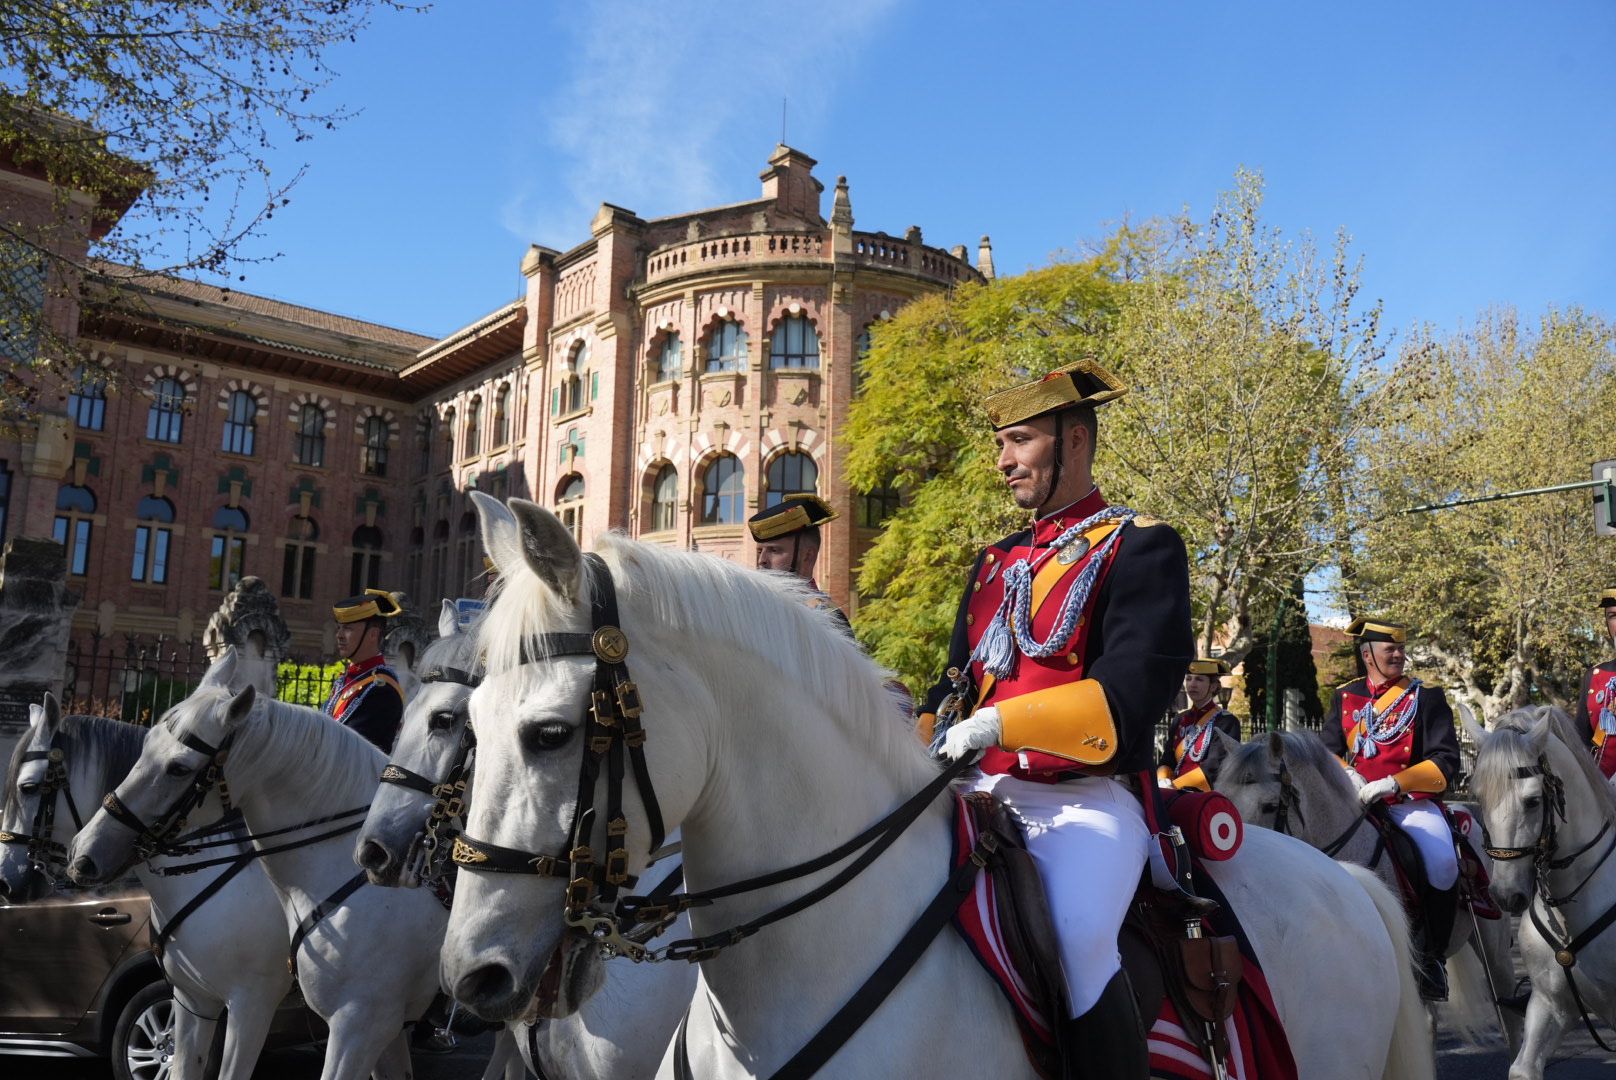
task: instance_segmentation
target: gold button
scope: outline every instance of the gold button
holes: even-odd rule
[[[967,626],[974,625],[974,615],[968,612],[965,619]]]
[[[973,583],[973,592],[980,591],[983,582],[977,581]]]
[[[1066,659],[1070,665],[1075,666],[1078,664],[1078,658],[1076,652],[1068,653]]]
[[[993,564],[996,560],[996,555],[990,551],[986,554],[985,561],[988,564]]]

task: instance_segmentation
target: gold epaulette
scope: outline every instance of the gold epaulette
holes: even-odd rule
[[[1162,519],[1160,519],[1140,514],[1131,519],[1134,526],[1141,528],[1146,528],[1167,523]]]

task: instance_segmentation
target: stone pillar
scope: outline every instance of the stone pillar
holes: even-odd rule
[[[274,595],[258,576],[246,576],[226,595],[219,608],[210,616],[203,634],[203,645],[210,661],[216,660],[231,646],[277,664],[286,659],[291,637],[289,629],[281,615]]]
[[[388,664],[398,671],[417,668],[422,652],[438,637],[435,622],[429,622],[408,595],[400,594],[401,613],[387,621],[382,645]]]
[[[0,752],[9,755],[11,744],[28,728],[29,705],[39,703],[46,692],[61,695],[72,615],[81,597],[65,586],[66,564],[64,548],[51,540],[20,537],[9,542],[0,556]]]

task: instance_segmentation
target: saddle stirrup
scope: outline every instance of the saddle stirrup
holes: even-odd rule
[[[1149,1062],[1146,1031],[1130,981],[1125,971],[1118,971],[1106,986],[1094,1006],[1081,1016],[1067,1021],[1061,1028],[1062,1077],[1066,1080],[1149,1080]]]

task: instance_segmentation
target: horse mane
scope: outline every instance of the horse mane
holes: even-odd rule
[[[1501,717],[1485,737],[1477,755],[1472,780],[1478,792],[1494,791],[1513,780],[1516,766],[1535,764],[1539,752],[1532,746],[1529,733],[1541,721],[1546,723],[1550,734],[1564,745],[1607,814],[1616,815],[1616,791],[1600,772],[1566,712],[1555,705],[1538,705],[1515,709]]]
[[[58,728],[65,761],[69,768],[85,753],[92,750],[101,756],[102,791],[110,791],[127,775],[141,755],[148,728],[118,719],[86,714],[70,714],[62,717]],[[18,809],[15,780],[23,764],[22,757],[32,746],[34,733],[31,728],[15,745],[10,760],[3,812],[9,817]]]
[[[327,805],[351,806],[370,802],[386,755],[361,735],[314,708],[259,696],[253,709],[241,723],[230,751],[230,769],[238,774],[265,777],[296,775],[300,797],[323,808]],[[224,710],[235,693],[222,687],[201,687],[189,699],[204,707],[172,710],[168,723],[175,736],[194,729],[198,717]]]
[[[1346,799],[1354,798],[1352,784],[1339,762],[1316,732],[1309,730],[1288,730],[1277,733],[1283,743],[1285,759],[1294,774],[1302,766],[1317,774],[1337,798]],[[1231,786],[1271,779],[1267,772],[1273,767],[1268,750],[1270,736],[1264,732],[1241,744],[1227,755],[1219,770],[1220,781],[1227,780]]]
[[[721,646],[740,664],[766,669],[781,686],[781,697],[814,701],[869,751],[879,755],[907,780],[922,784],[937,768],[899,712],[885,681],[887,673],[873,663],[830,611],[810,606],[807,584],[790,575],[757,571],[710,555],[639,542],[614,532],[601,536],[597,549],[612,573],[620,604],[634,620],[650,623],[684,637]],[[509,574],[499,577],[493,601],[474,629],[491,674],[510,670],[521,664],[523,645],[548,632],[577,629],[578,611],[588,611],[588,585],[574,610],[530,575],[520,575],[517,584]]]

